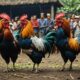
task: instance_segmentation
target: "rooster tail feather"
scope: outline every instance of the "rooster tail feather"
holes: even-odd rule
[[[56,33],[54,29],[53,31],[48,33],[44,38],[44,42],[47,47],[50,47],[50,50],[48,51],[50,51],[56,38],[55,39]]]
[[[33,37],[31,37],[32,42],[36,48],[40,51],[45,51],[50,53],[55,39],[56,39],[55,36],[56,32],[55,31],[51,31],[53,32],[49,32],[46,36],[45,34],[44,38],[39,38],[35,36]]]
[[[55,35],[56,33],[56,31],[54,30],[50,32],[43,38],[47,38]]]
[[[48,52],[50,53],[51,51],[51,46],[47,40],[44,40],[45,48],[47,51]]]

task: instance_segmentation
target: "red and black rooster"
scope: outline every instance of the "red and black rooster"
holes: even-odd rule
[[[0,14],[1,21],[0,22],[0,52],[2,57],[5,61],[7,65],[7,72],[9,69],[8,70],[8,65],[10,61],[10,58],[13,63],[13,71],[15,68],[15,63],[18,57],[18,54],[20,54],[20,49],[19,44],[15,41],[13,36],[10,30],[9,26],[9,22],[10,18],[7,14],[4,13]]]

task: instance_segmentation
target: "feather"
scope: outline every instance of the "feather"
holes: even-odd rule
[[[44,40],[45,48],[46,51],[50,53],[52,48],[51,47],[50,43],[48,42],[50,41]]]
[[[2,20],[0,20],[0,30],[2,30]]]
[[[12,34],[9,29],[5,29],[4,32],[4,37],[6,40],[13,41],[14,39],[13,35]]]
[[[33,50],[32,51],[32,52],[28,54],[27,52],[27,54],[29,57],[34,63],[39,64],[41,63],[43,57],[44,57],[42,52],[37,52]]]
[[[70,28],[70,24],[68,20],[64,18],[61,20],[63,21],[62,26],[61,26],[67,35],[69,38],[70,36],[70,30],[71,32]]]
[[[69,47],[72,49],[77,50],[79,49],[79,44],[76,38],[69,38],[68,43],[69,43]]]
[[[44,46],[43,39],[41,38],[39,38],[35,36],[33,37],[31,37],[32,42],[36,48],[40,51],[42,51],[46,48]]]
[[[47,35],[45,35],[43,39],[48,41],[50,45],[53,44],[53,43],[56,38],[55,37],[56,33],[54,29],[51,33],[50,31]]]
[[[45,38],[48,37],[54,36],[56,32],[55,30],[54,30],[50,32],[44,36]]]
[[[2,20],[0,20],[0,43],[3,39],[3,34],[4,36],[3,31]]]
[[[20,37],[18,38],[17,39],[19,44],[21,48],[25,49],[29,49],[31,46],[32,42],[30,38],[23,39]]]
[[[44,38],[44,40],[47,40],[50,44],[53,43],[53,42],[55,38],[54,36],[49,36],[51,37]]]
[[[27,25],[25,26],[21,32],[21,34],[22,38],[31,37],[34,33],[34,32],[31,22],[28,21]]]
[[[53,32],[49,32],[46,36],[45,34],[44,38],[39,38],[35,36],[33,37],[31,37],[32,42],[39,51],[41,51],[48,50],[46,51],[50,52],[55,38],[54,35],[55,35],[55,31],[51,31]]]

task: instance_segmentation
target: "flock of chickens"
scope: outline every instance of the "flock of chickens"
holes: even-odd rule
[[[58,49],[59,49],[62,57],[64,61],[63,69],[62,70],[66,69],[65,68],[65,65],[69,59],[71,63],[70,65],[70,69],[69,67],[70,71],[72,68],[72,64],[76,57],[80,51],[80,47],[77,41],[76,39],[75,41],[75,39],[71,37],[71,33],[69,24],[68,20],[67,20],[63,18],[62,21],[63,23],[60,27],[59,25],[57,30],[53,30],[45,35],[44,37],[40,38],[39,38],[36,36],[35,35],[27,38],[22,38],[21,35],[20,36],[22,30],[21,29],[17,29],[16,35],[13,31],[12,33],[11,30],[8,28],[7,27],[8,25],[6,21],[2,19],[6,18],[4,17],[6,16],[8,20],[10,19],[7,14],[1,14],[0,19],[1,17],[0,24],[0,53],[2,57],[5,61],[7,65],[7,71],[9,70],[8,65],[10,61],[10,59],[13,63],[13,70],[15,70],[15,64],[19,54],[20,54],[21,51],[25,52],[33,62],[34,63],[33,67],[33,71],[38,72],[38,67],[42,60],[42,58],[45,58],[45,55],[48,54],[50,55],[54,44]],[[15,34],[15,38],[14,35],[14,33]],[[37,65],[37,67],[34,66]]]

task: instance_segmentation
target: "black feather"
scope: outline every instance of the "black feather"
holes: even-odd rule
[[[15,63],[18,57],[18,54],[20,54],[20,49],[21,51],[19,44],[16,42],[9,42],[5,40],[3,40],[0,44],[0,50],[2,58],[4,59],[7,64],[9,64],[10,60],[11,59],[13,63]]]

